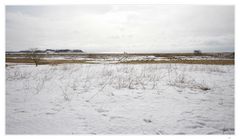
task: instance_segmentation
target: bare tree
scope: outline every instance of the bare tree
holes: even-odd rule
[[[36,48],[31,48],[30,51],[30,55],[29,56],[32,61],[33,59],[34,64],[35,62],[36,67],[37,67],[42,57],[42,56],[43,55],[39,54],[39,50]]]

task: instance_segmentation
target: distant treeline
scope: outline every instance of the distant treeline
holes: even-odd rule
[[[44,50],[36,50],[33,52],[38,53],[81,53],[84,51],[77,49],[72,50],[68,49],[57,49],[55,50],[51,49],[48,49]],[[7,54],[12,53],[30,53],[33,51],[31,50],[24,50],[20,51],[8,51],[6,52]]]

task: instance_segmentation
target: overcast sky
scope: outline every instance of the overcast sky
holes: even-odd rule
[[[203,6],[169,5],[81,5],[77,6],[6,6],[6,51],[21,50],[25,50],[31,48],[48,49],[80,49],[87,52],[174,52],[191,52],[197,48],[205,52],[220,51],[234,51],[234,6]]]

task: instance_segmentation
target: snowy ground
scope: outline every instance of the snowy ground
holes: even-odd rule
[[[37,67],[33,65],[8,65],[6,68],[6,133],[9,134],[234,134],[234,65],[228,65],[223,66],[217,65],[158,64],[144,64],[138,65],[116,64],[68,64],[55,66],[45,65],[41,65]]]
[[[46,57],[43,59],[50,60],[84,60],[88,62],[102,64],[115,64],[121,62],[129,61],[133,61],[138,60],[138,61],[153,60],[169,60],[169,58],[165,57],[156,57],[151,55],[147,56],[140,56],[130,55],[128,56],[103,56],[101,57],[99,56],[95,58],[83,56],[79,56],[73,57],[75,56],[68,56],[50,57]]]

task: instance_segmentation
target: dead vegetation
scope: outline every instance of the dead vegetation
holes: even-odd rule
[[[133,60],[118,62],[115,64],[153,64],[170,63],[189,64],[201,64],[218,65],[234,65],[234,60],[177,60],[172,59],[168,60]],[[81,64],[95,64],[92,62],[87,61],[89,60],[55,60],[41,59],[43,60],[39,60],[38,64],[41,65],[48,64],[52,65],[63,64],[68,64],[72,63]],[[31,59],[25,58],[6,58],[6,62],[9,63],[24,63],[35,64]]]
[[[98,59],[99,60],[104,61],[109,61],[105,59],[108,58],[115,58],[112,60],[116,60],[115,64],[158,64],[165,63],[186,64],[198,64],[219,65],[234,65],[234,52],[232,55],[231,53],[227,54],[222,53],[223,57],[220,57],[220,54],[216,53],[216,54],[212,53],[206,54],[201,54],[201,56],[207,56],[216,58],[220,58],[218,59],[212,59],[214,60],[206,59],[195,60],[181,59],[177,58],[177,56],[193,57],[197,56],[192,53],[177,53],[175,54],[123,54],[71,54],[46,54],[45,59],[43,59],[44,54],[38,54],[39,58],[43,58],[41,60],[36,58],[37,62],[37,63],[31,58],[32,54],[6,54],[6,62],[9,63],[29,63],[29,64],[33,63],[41,65],[46,64],[55,65],[60,64],[71,63],[86,64],[99,63]],[[139,60],[123,59],[126,58],[131,58],[133,55],[133,57],[138,56],[153,56],[157,58],[162,57],[167,58],[163,60],[147,59]],[[59,56],[71,58],[72,59],[64,59],[64,58],[56,60],[57,59],[50,59],[55,57],[59,57]],[[84,58],[80,60],[76,59],[77,57]],[[224,56],[227,55],[226,57]]]
[[[86,60],[53,60],[41,59],[40,61],[39,59],[38,65],[44,65],[48,64],[52,65],[63,64],[75,63],[84,64],[91,64],[91,62],[87,62]],[[34,61],[30,60],[32,59],[24,58],[6,58],[6,62],[9,63],[22,63],[35,64]]]
[[[171,59],[169,60],[134,60],[121,62],[119,63],[128,64],[152,64],[167,63],[171,63],[188,64],[201,64],[218,65],[234,65],[234,60],[185,60],[175,59]]]

